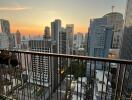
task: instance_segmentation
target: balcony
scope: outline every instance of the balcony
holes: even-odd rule
[[[124,85],[125,77],[127,77],[126,68],[132,65],[132,61],[117,59],[119,60],[114,59],[110,59],[93,57],[84,56],[70,55],[61,54],[47,53],[28,51],[9,51],[10,54],[14,54],[17,58],[19,63],[17,66],[13,66],[9,63],[7,64],[3,64],[5,63],[0,64],[0,100],[120,100],[131,99],[130,96],[126,97],[126,91]]]

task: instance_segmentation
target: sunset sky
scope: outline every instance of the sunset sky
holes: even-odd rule
[[[115,7],[114,11],[124,13],[126,6],[126,0],[0,0],[0,19],[5,19],[9,20],[11,28],[11,32],[16,32],[17,28],[21,33],[26,34],[33,34],[35,35],[42,34],[45,26],[50,26],[50,23],[56,19],[61,19],[62,21],[62,25],[65,27],[66,24],[74,24],[75,26],[75,32],[87,32],[89,24],[89,20],[95,18],[101,17],[105,14],[111,12],[111,6],[114,5]]]

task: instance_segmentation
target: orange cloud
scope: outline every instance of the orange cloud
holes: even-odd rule
[[[20,7],[0,7],[0,11],[20,11],[29,9],[31,8],[26,7],[22,7],[18,6]]]

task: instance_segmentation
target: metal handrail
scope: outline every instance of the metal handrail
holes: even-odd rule
[[[114,63],[127,64],[132,64],[132,60],[119,59],[115,59],[111,58],[113,59],[109,58],[95,57],[89,56],[85,56],[75,55],[63,54],[51,53],[43,52],[29,51],[18,50],[16,51],[10,51],[8,52],[16,53],[20,53],[31,54],[40,55],[51,56],[56,57],[71,58],[77,59],[88,60],[99,61],[110,62]],[[2,51],[1,49],[0,51]]]

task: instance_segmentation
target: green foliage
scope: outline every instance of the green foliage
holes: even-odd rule
[[[84,77],[86,73],[86,67],[85,63],[81,62],[83,61],[80,62],[76,61],[72,61],[69,68],[68,69],[68,74],[70,74],[74,75],[75,79],[77,79],[79,77]]]

